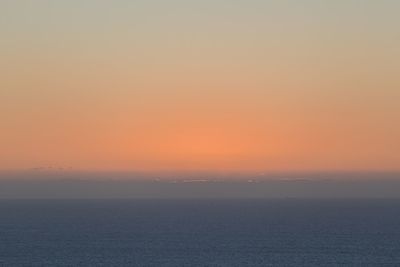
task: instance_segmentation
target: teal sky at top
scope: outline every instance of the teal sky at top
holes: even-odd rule
[[[239,39],[248,38],[267,41],[278,38],[298,41],[316,38],[317,34],[338,42],[348,34],[367,39],[384,38],[398,40],[400,18],[397,13],[400,9],[400,2],[393,0],[353,0],[325,1],[309,0],[295,1],[241,0],[163,1],[159,0],[125,1],[117,0],[113,1],[95,0],[45,1],[41,0],[33,1],[19,1],[5,0],[0,2],[0,27],[3,40],[12,42],[23,39],[27,44],[41,41],[45,43],[53,39],[60,38],[64,41],[82,38],[86,40],[101,41],[105,42],[114,37],[119,41],[162,40],[170,35],[181,38],[188,34],[192,41],[203,41],[206,37]]]
[[[166,69],[185,70],[188,65],[206,66],[201,70],[213,72],[213,67],[232,68],[232,74],[245,70],[255,73],[279,68],[279,64],[284,65],[280,73],[289,77],[299,70],[311,69],[314,75],[321,72],[328,76],[356,76],[362,72],[374,77],[388,86],[379,89],[389,93],[388,98],[390,102],[398,84],[397,72],[400,62],[400,19],[400,1],[392,0],[274,0],[198,0],[194,1],[172,0],[113,1],[97,0],[20,0],[5,0],[0,2],[0,51],[4,73],[17,73],[23,64],[49,60],[49,64],[62,65],[66,62],[78,66],[91,66],[88,62],[102,62],[121,66],[125,64],[127,69],[143,72],[146,67],[162,71]],[[370,82],[361,90],[369,90]]]

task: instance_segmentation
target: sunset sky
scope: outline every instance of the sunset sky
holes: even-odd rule
[[[0,4],[0,170],[17,170],[47,166],[67,167],[75,170],[116,171],[280,171],[400,171],[400,1],[394,0],[273,0],[112,0],[2,0]]]

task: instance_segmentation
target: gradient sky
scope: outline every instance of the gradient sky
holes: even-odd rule
[[[2,0],[0,6],[0,169],[21,169],[46,166],[70,167],[77,170],[207,170],[250,171],[347,170],[400,170],[400,0],[334,0],[330,1],[310,0],[142,0],[136,1],[112,0]]]

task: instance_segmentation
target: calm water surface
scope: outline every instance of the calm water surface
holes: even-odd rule
[[[400,266],[400,200],[302,200],[289,199],[285,200],[0,200],[0,266]]]

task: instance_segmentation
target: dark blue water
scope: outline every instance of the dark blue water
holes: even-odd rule
[[[0,266],[400,266],[400,201],[390,200],[289,200],[4,200],[0,201]]]

